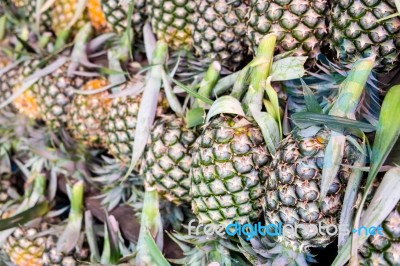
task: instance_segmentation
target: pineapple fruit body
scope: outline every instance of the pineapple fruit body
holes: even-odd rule
[[[366,266],[373,265],[400,265],[400,204],[399,202],[395,208],[382,223],[383,235],[378,235],[370,236],[366,242],[360,247],[359,252],[359,259],[360,265]]]
[[[65,30],[69,29],[69,25],[73,18],[75,14],[78,3],[78,0],[55,0],[55,1],[51,8],[51,16],[52,28],[56,35],[58,35]],[[74,34],[79,31],[79,29],[83,27],[86,21],[86,15],[84,12],[81,16],[72,27],[72,31]]]
[[[4,248],[10,259],[16,266],[51,266],[55,265],[68,266],[77,266],[79,261],[83,261],[89,257],[88,249],[84,248],[76,248],[69,254],[64,254],[56,250],[56,245],[58,239],[56,235],[48,234],[44,233],[43,236],[39,234],[51,229],[49,223],[42,223],[37,227],[25,227],[17,228],[12,235],[7,238]]]
[[[263,185],[268,176],[268,166],[272,158],[266,149],[262,133],[260,129],[245,118],[240,116],[220,115],[209,123],[196,142],[193,154],[193,160],[191,173],[192,187],[192,208],[200,223],[226,224],[236,222],[243,224],[260,216],[264,199],[264,192]]]
[[[373,54],[377,55],[378,68],[381,70],[389,70],[395,66],[398,61],[398,57],[400,46],[400,19],[398,16],[378,22],[377,20],[387,17],[396,13],[396,7],[393,0],[389,0],[379,1],[375,0],[361,1],[357,0],[343,1],[333,0],[330,25],[331,41],[331,46],[335,51],[340,62],[347,63],[354,63],[358,58],[367,57]]]
[[[33,90],[39,109],[42,118],[51,129],[58,129],[66,124],[68,118],[67,114],[69,109],[71,106],[72,99],[74,95],[74,89],[80,89],[85,82],[85,78],[75,76],[71,77],[67,76],[68,63],[57,69],[51,74],[41,77],[35,85],[34,84]]]
[[[147,146],[142,164],[142,170],[146,177],[146,184],[149,189],[155,189],[167,200],[178,204],[190,202],[190,198],[189,194],[190,188],[190,181],[189,174],[192,160],[189,151],[196,139],[195,132],[186,128],[184,120],[174,115],[162,115],[155,123],[151,133],[150,142]]]
[[[153,31],[156,35],[158,40],[164,41],[173,49],[177,49],[182,48],[187,49],[191,49],[193,42],[192,38],[193,30],[193,16],[196,6],[196,2],[189,0],[151,0],[147,2],[147,10],[150,21],[152,25]]]
[[[111,104],[111,99],[105,98],[110,94],[106,91],[92,95],[75,94],[68,112],[67,127],[71,133],[72,137],[79,142],[92,147],[102,147],[106,144],[101,142],[105,140],[104,127]],[[101,88],[107,85],[107,81],[103,79],[95,79],[87,82],[85,84],[82,88],[84,90],[93,90]]]
[[[307,55],[314,58],[320,51],[321,44],[328,32],[325,19],[328,11],[328,4],[326,0],[319,0],[315,1],[307,0],[251,0],[248,25],[248,38],[250,42],[250,46],[255,50],[263,36],[270,33],[275,33],[277,36],[277,48],[280,53],[291,51],[293,50],[293,55]]]
[[[243,61],[247,50],[244,41],[247,31],[246,25],[245,25],[248,6],[242,1],[226,1],[222,0],[216,1],[211,0],[203,1],[196,0],[197,5],[196,10],[193,16],[193,43],[196,50],[201,58],[209,58],[220,61],[223,65],[230,69],[236,68]]]
[[[109,153],[123,163],[129,164],[132,152],[132,146],[136,129],[138,112],[139,110],[141,95],[137,96],[127,96],[115,98],[112,102],[105,125],[106,139],[107,146]]]
[[[325,198],[320,199],[320,186],[322,171],[324,163],[324,154],[330,138],[331,133],[330,129],[321,128],[316,133],[312,130],[306,133],[307,129],[296,130],[281,142],[271,164],[269,177],[265,185],[266,191],[265,198],[266,202],[265,213],[266,224],[276,224],[280,223],[294,226],[301,225],[308,226],[315,225],[317,229],[320,223],[325,226],[338,224],[345,188],[351,172],[349,166],[353,165],[361,154],[354,145],[346,141],[343,161],[338,173],[330,187]],[[277,238],[282,244],[295,250],[304,250],[312,246],[326,246],[336,238],[327,234],[323,235],[311,230],[298,231],[298,234],[285,234]]]
[[[102,8],[106,19],[109,25],[114,31],[118,33],[122,33],[126,29],[128,22],[128,13],[129,5],[121,5],[118,0],[101,0]],[[132,18],[132,24],[131,24],[135,34],[135,38],[141,38],[142,36],[144,23],[147,19],[146,10],[146,4],[145,0],[135,0],[134,3]]]

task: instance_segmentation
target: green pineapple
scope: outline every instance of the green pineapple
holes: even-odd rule
[[[129,4],[121,4],[119,0],[102,0],[101,2],[103,11],[106,19],[111,28],[118,33],[122,33],[126,29],[128,21],[127,20]],[[147,17],[146,12],[146,0],[135,0],[134,3],[132,18],[132,27],[134,30],[135,38],[140,39],[143,33],[143,27]]]
[[[127,96],[116,98],[112,101],[106,122],[105,129],[107,146],[109,153],[122,162],[129,163],[130,159],[132,142],[135,132],[139,107],[141,98],[138,94],[137,96]]]
[[[388,216],[382,223],[383,232],[383,236],[377,234],[369,237],[367,241],[363,244],[359,250],[359,259],[360,265],[400,265],[400,203],[398,203],[396,207]]]
[[[192,160],[190,155],[189,150],[196,139],[196,133],[186,128],[184,120],[174,115],[166,114],[157,119],[151,133],[150,142],[147,146],[142,163],[142,170],[146,177],[147,188],[156,189],[160,195],[164,196],[167,200],[178,204],[190,202],[190,198],[189,194],[190,188],[190,182],[189,173]]]
[[[268,150],[260,127],[251,119],[244,116],[243,110],[235,110],[234,115],[221,112],[215,113],[216,110],[225,108],[226,103],[219,106],[220,102],[216,101],[212,107],[214,116],[205,126],[196,143],[192,153],[193,162],[190,174],[192,182],[192,209],[201,224],[210,223],[224,225],[235,222],[243,224],[260,217],[264,200],[264,183],[268,176],[268,166],[271,161],[271,156]],[[276,35],[267,35],[259,45],[257,56],[253,61],[263,59],[263,62],[253,67],[248,64],[243,73],[251,75],[250,84],[243,83],[240,77],[234,87],[248,89],[246,96],[252,108],[261,105],[263,94],[263,88],[261,84],[268,78],[272,61]],[[231,96],[224,96],[225,101],[231,100],[238,105],[234,109],[241,109],[239,101],[232,96],[239,94],[235,89]]]
[[[201,58],[205,58],[209,57],[213,59],[221,62],[221,64],[230,69],[234,69],[243,62],[247,51],[244,41],[247,31],[246,24],[247,6],[244,1],[211,1],[213,0],[201,1],[198,0],[196,10],[193,17],[193,44]]]
[[[57,129],[66,124],[68,118],[67,114],[74,94],[74,89],[79,89],[83,86],[86,79],[78,76],[67,76],[68,68],[68,64],[66,63],[50,74],[41,77],[33,87],[33,91],[39,110],[41,117],[51,129]]]
[[[266,150],[263,136],[260,129],[245,118],[239,116],[221,115],[211,121],[206,127],[196,142],[196,147],[193,156],[193,162],[191,174],[193,199],[192,204],[193,211],[198,218],[200,223],[227,223],[237,221],[245,224],[248,219],[256,219],[261,215],[264,191],[263,184],[268,176],[268,166],[272,158]]]
[[[331,135],[331,130],[327,128],[322,128],[316,132],[312,131],[316,129],[308,128],[310,129],[296,130],[281,142],[270,168],[270,172],[269,177],[266,183],[266,222],[276,224],[281,221],[284,224],[301,224],[308,225],[312,224],[316,225],[320,222],[324,225],[337,224],[340,212],[344,194],[344,190],[351,172],[349,166],[354,164],[361,155],[355,146],[350,142],[346,142],[345,148],[345,152],[341,166],[338,173],[330,187],[327,195],[322,200],[322,205],[317,204],[320,199],[320,190],[322,170],[324,162],[324,154]],[[327,235],[323,236],[315,235],[309,235],[307,231],[306,234],[297,237],[285,239],[284,245],[287,245],[296,250],[300,249],[302,245],[309,246],[325,246],[335,239],[331,236]],[[361,142],[358,138],[352,136],[356,141]]]
[[[188,0],[151,0],[147,2],[147,11],[153,30],[156,35],[158,40],[162,40],[166,42],[170,48],[178,50],[179,48],[190,49],[193,44],[192,34],[193,36],[193,27],[192,22],[197,2]]]
[[[398,61],[398,57],[400,46],[400,18],[396,16],[389,19],[378,22],[378,20],[397,13],[395,4],[393,0],[375,1],[358,1],[358,0],[344,1],[336,0],[332,2],[332,8],[330,26],[330,43],[338,58],[343,63],[351,63],[360,58],[375,55],[378,63],[377,66],[380,70],[389,70],[393,68]]]
[[[105,126],[106,138],[105,143],[110,154],[112,155],[122,163],[129,165],[131,159],[132,149],[137,122],[137,118],[139,110],[141,98],[141,94],[137,94],[135,95],[128,95],[115,98],[112,102],[108,114]],[[160,97],[159,101],[159,105],[157,109],[157,115],[161,115],[165,110],[165,106],[163,97]],[[141,77],[137,78],[125,84],[123,90],[141,81]]]
[[[23,15],[23,17],[32,27],[32,25],[36,27],[37,20],[36,16],[37,0],[21,0],[21,5],[19,6]],[[47,31],[51,30],[51,23],[52,23],[50,10],[49,9],[40,14],[40,22],[38,30],[41,32]],[[45,2],[42,2],[42,6],[43,4]]]
[[[92,95],[86,95],[78,94],[74,96],[67,116],[67,127],[71,133],[73,138],[78,141],[83,143],[88,146],[98,147],[102,147],[106,144],[101,142],[105,140],[104,124],[105,124],[112,100],[106,97],[110,94],[106,91]],[[107,85],[107,81],[103,79],[94,79],[85,83],[81,90],[93,90],[101,88]]]
[[[351,132],[344,129],[331,129],[321,123],[322,125],[305,126],[301,128],[297,128],[281,142],[271,164],[269,176],[265,185],[266,191],[265,219],[267,224],[276,224],[301,225],[306,226],[305,230],[285,234],[277,238],[280,243],[296,251],[303,251],[310,247],[316,246],[318,247],[325,246],[334,241],[335,237],[327,234],[321,234],[310,229],[318,228],[319,222],[323,225],[338,225],[346,186],[352,171],[351,166],[360,161],[364,156],[357,147],[362,145],[362,140]],[[334,104],[330,109],[329,115],[351,119],[355,119],[355,112],[361,97],[365,85],[374,63],[374,58],[368,58],[359,61],[355,64],[347,79],[340,85],[340,92]],[[328,145],[335,145],[335,143],[343,143],[340,147],[332,148],[336,150],[343,149],[341,161],[333,166],[333,162],[326,159]],[[323,192],[321,178],[326,173],[334,174],[330,183],[325,185]]]
[[[277,36],[277,48],[280,53],[294,50],[294,55],[308,55],[314,59],[319,52],[321,44],[328,32],[325,20],[328,9],[328,2],[324,0],[310,1],[312,0],[260,0],[262,1],[252,0],[250,4],[250,8],[248,26],[248,38],[252,47],[256,47],[263,36],[269,33],[275,33]]]

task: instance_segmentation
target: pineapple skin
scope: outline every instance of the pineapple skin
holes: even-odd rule
[[[400,204],[399,202],[395,208],[382,223],[383,232],[383,236],[377,234],[374,236],[370,236],[367,241],[363,244],[359,250],[359,259],[360,265],[366,266],[379,265],[400,265]]]
[[[43,222],[37,227],[31,227],[27,228],[25,227],[17,228],[12,235],[7,238],[4,248],[10,259],[16,266],[45,266],[60,265],[77,266],[79,261],[87,260],[89,255],[88,249],[84,248],[80,249],[76,249],[70,254],[63,254],[57,250],[56,245],[58,239],[56,235],[50,235],[46,234],[42,236],[37,237],[38,234],[42,232],[50,229],[50,224]]]
[[[260,129],[252,124],[245,118],[238,116],[220,115],[210,122],[197,140],[192,156],[193,160],[191,173],[192,187],[192,210],[202,224],[212,223],[225,225],[229,223],[238,222],[242,224],[258,218],[261,214],[264,203],[264,190],[263,185],[268,176],[268,166],[271,161],[271,157],[266,149],[262,133]]]
[[[127,96],[115,98],[112,102],[109,111],[105,127],[106,137],[106,145],[109,153],[119,160],[120,162],[128,164],[132,153],[131,147],[133,142],[136,129],[137,119],[140,103],[141,95],[136,96]]]
[[[320,52],[320,47],[328,32],[326,21],[326,14],[328,11],[328,2],[325,0],[318,0],[314,1],[308,0],[251,0],[248,25],[248,37],[249,45],[254,52],[262,37],[270,33],[275,33],[277,36],[277,42],[276,49],[281,53],[292,51],[294,56],[302,56],[307,55],[314,59]]]
[[[400,19],[398,16],[379,22],[377,20],[396,13],[396,8],[393,0],[381,0],[383,1],[371,0],[367,1],[351,0],[347,1],[335,0],[332,4],[330,28],[330,42],[331,48],[335,51],[339,61],[345,64],[352,63],[361,58],[375,54],[377,62],[377,69],[381,71],[388,71],[394,67],[398,62],[398,56],[400,49]]]
[[[244,60],[247,49],[244,42],[247,32],[246,24],[248,8],[244,1],[229,1],[221,0],[217,1],[209,0],[204,1],[196,0],[197,7],[193,16],[193,43],[197,53],[202,58],[209,58],[220,61],[226,67],[230,69],[235,69]]]
[[[120,34],[126,29],[128,23],[127,19],[129,6],[121,6],[118,0],[101,0],[101,5],[106,19],[110,28],[111,28],[116,32]],[[143,30],[144,22],[147,20],[146,2],[145,0],[136,0],[134,3],[134,8],[132,16],[132,26],[136,39],[143,37]]]
[[[189,151],[196,139],[197,135],[195,132],[186,128],[184,120],[173,114],[162,115],[155,123],[150,138],[150,143],[147,145],[142,164],[142,171],[146,178],[146,185],[148,189],[155,189],[166,199],[178,205],[184,203],[190,202],[190,180],[189,175],[192,159]]]
[[[193,16],[196,6],[196,2],[189,0],[149,0],[147,4],[147,12],[154,32],[159,40],[165,41],[169,47],[176,50],[181,49],[191,49],[193,44],[192,34],[193,36]]]
[[[91,147],[103,147],[106,145],[101,141],[105,140],[105,136],[104,128],[109,110],[111,105],[111,99],[105,98],[110,94],[106,91],[100,93],[89,95],[75,94],[72,101],[71,106],[68,112],[67,126],[73,138],[79,142]],[[103,87],[107,85],[107,81],[104,79],[94,79],[85,83],[81,90],[95,90]]]
[[[89,21],[90,19],[91,24],[96,31],[100,33],[102,32],[106,32],[108,29],[108,24],[104,13],[103,12],[101,4],[101,0],[88,0],[87,3],[87,10]]]
[[[265,199],[265,223],[298,225],[314,225],[318,227],[319,223],[325,226],[338,224],[345,189],[351,170],[348,166],[354,164],[361,154],[353,144],[346,142],[342,164],[324,199],[320,198],[320,188],[325,150],[329,141],[331,133],[329,129],[321,128],[317,133],[309,134],[297,129],[281,142],[271,164],[269,177],[265,185],[266,190]],[[279,236],[278,241],[290,248],[297,251],[303,251],[310,247],[323,247],[334,241],[337,236],[323,235],[318,233],[312,234],[307,230],[306,234],[291,235]]]
[[[70,22],[73,18],[75,13],[78,2],[77,0],[56,0],[51,8],[51,16],[52,28],[55,34],[58,35],[64,30],[65,30]],[[85,11],[80,18],[76,22],[72,27],[72,33],[75,34],[79,31],[79,29],[83,27],[87,19]]]
[[[56,131],[67,123],[68,116],[67,116],[74,94],[74,89],[80,89],[84,84],[87,79],[76,76],[72,77],[67,77],[68,68],[68,64],[65,64],[57,69],[51,74],[41,77],[35,85],[34,84],[33,90],[39,109],[41,117],[50,128]]]

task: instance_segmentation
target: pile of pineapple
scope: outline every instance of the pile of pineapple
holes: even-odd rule
[[[0,0],[0,265],[32,266],[47,265],[234,265],[400,265],[400,88],[398,79],[400,44],[400,17],[394,0],[264,0],[232,1],[216,0]],[[320,226],[331,228],[345,226],[351,231],[334,234],[305,230],[275,235],[258,233],[248,239],[249,227],[240,234],[217,233],[216,228],[234,223],[258,225]],[[362,227],[383,227],[383,234],[352,234],[351,229]]]

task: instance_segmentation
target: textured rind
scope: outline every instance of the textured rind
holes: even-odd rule
[[[69,29],[68,27],[70,22],[73,18],[75,14],[78,1],[76,0],[55,0],[50,12],[52,28],[56,35],[58,35],[64,30]],[[85,11],[80,18],[76,22],[73,26],[72,29],[73,34],[76,34],[84,25],[87,20]]]
[[[377,23],[378,20],[397,13],[394,0],[369,0],[365,1],[355,0],[351,0],[341,1],[335,0],[332,5],[330,29],[330,40],[331,48],[336,52],[339,62],[346,63],[354,63],[358,58],[367,57],[373,54],[377,55],[377,69],[385,71],[388,71],[397,65],[400,48],[400,18],[397,16]]]
[[[140,105],[141,95],[137,96],[127,96],[115,98],[112,102],[109,112],[105,128],[107,141],[107,147],[110,153],[111,154],[122,162],[129,163],[131,157],[133,144],[137,121],[137,117]]]
[[[49,229],[49,224],[45,223],[41,223],[38,228],[33,227],[29,228],[23,227],[16,229],[12,235],[7,238],[4,248],[11,261],[17,266],[41,266],[64,265],[78,265],[78,261],[83,261],[87,259],[89,255],[88,250],[89,249],[83,248],[79,250],[75,248],[70,254],[63,254],[56,249],[57,240],[58,240],[57,236],[45,234],[39,237],[36,235]]]
[[[193,43],[197,53],[202,58],[209,58],[220,61],[222,64],[230,69],[235,69],[244,59],[247,52],[247,49],[244,43],[244,39],[247,33],[247,29],[245,24],[247,19],[248,6],[242,1],[230,1],[220,0],[216,1],[210,0],[196,0],[197,7],[193,19],[194,30],[193,31]]]
[[[251,123],[245,118],[239,116],[235,117],[228,115],[221,115],[210,122],[197,140],[193,153],[193,161],[191,173],[192,187],[192,209],[201,223],[227,224],[236,221],[243,224],[250,220],[256,219],[261,215],[264,198],[264,191],[263,186],[268,174],[268,168],[271,158],[265,146],[264,140],[260,129]]]
[[[101,4],[101,0],[88,0],[87,3],[87,9],[88,17],[90,21],[92,26],[94,27],[97,32],[104,32],[108,30],[108,24],[104,13],[103,12]]]
[[[105,141],[105,136],[104,127],[111,104],[111,99],[106,97],[110,94],[106,91],[92,95],[75,94],[71,104],[71,108],[68,112],[67,124],[72,136],[78,141],[92,147],[103,147],[106,145],[101,141]],[[83,86],[83,90],[93,90],[98,89],[107,85],[106,80],[100,79],[96,79],[88,82]]]
[[[338,225],[340,212],[347,182],[351,172],[350,166],[361,156],[359,151],[350,142],[346,142],[342,164],[329,189],[326,197],[320,201],[320,185],[324,160],[324,155],[331,133],[329,129],[322,128],[314,135],[307,137],[300,137],[301,130],[295,132],[284,139],[279,146],[270,167],[270,175],[265,184],[266,192],[265,198],[266,202],[265,213],[266,223],[298,225],[313,225],[318,226],[318,222],[324,225]],[[314,246],[318,247],[325,246],[334,241],[337,235],[331,236],[327,234],[321,235],[317,232],[313,233],[306,229],[305,233],[299,233],[298,236],[286,234],[278,238],[284,245],[296,250],[303,250]]]
[[[320,52],[320,47],[328,32],[326,21],[326,14],[328,11],[328,4],[326,0],[319,0],[315,1],[307,0],[251,0],[248,25],[248,38],[253,50],[257,47],[262,37],[269,33],[275,33],[277,36],[277,48],[280,53],[294,50],[293,55],[307,55],[313,58]]]
[[[121,6],[118,0],[109,0],[107,1],[102,1],[102,9],[105,15],[107,21],[109,25],[112,29],[118,33],[122,33],[126,28],[128,21],[127,21],[129,5]],[[135,0],[134,5],[134,10],[132,16],[132,27],[135,34],[135,38],[141,38],[143,34],[143,29],[144,23],[147,19],[146,8],[146,1],[142,0]]]
[[[192,47],[193,39],[192,41],[193,27],[192,23],[193,21],[193,15],[195,11],[196,5],[195,1],[185,0],[149,0],[147,4],[147,11],[153,30],[156,35],[158,40],[163,40],[173,49],[177,49],[182,48],[189,49]]]
[[[40,78],[33,88],[33,91],[36,96],[36,98],[40,113],[42,118],[51,129],[58,129],[67,123],[67,115],[74,93],[74,89],[80,89],[83,84],[85,83],[86,79],[77,76],[71,77],[67,77],[67,64],[65,64],[52,73]]]
[[[197,135],[194,131],[186,128],[184,120],[173,114],[163,116],[155,122],[154,126],[151,133],[150,142],[147,146],[142,165],[142,170],[146,177],[146,181],[147,187],[155,189],[165,198],[169,201],[179,204],[186,202],[190,202],[190,198],[189,193],[191,184],[189,175],[192,159],[189,150],[196,139]]]
[[[370,236],[367,241],[363,244],[359,250],[359,259],[360,265],[366,266],[373,265],[400,265],[400,203],[398,203],[396,207],[381,224],[383,231],[383,237],[377,234],[374,236]]]

